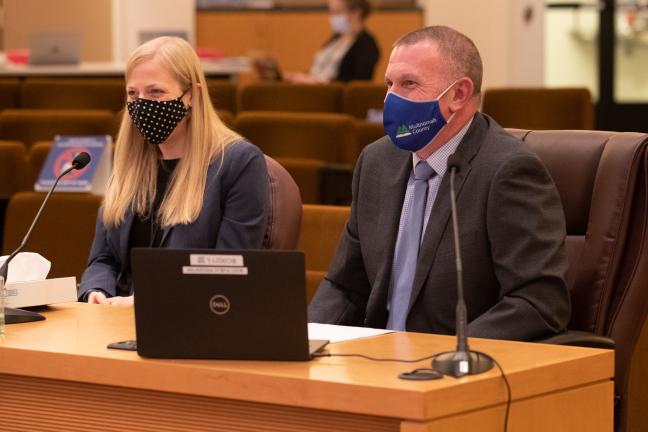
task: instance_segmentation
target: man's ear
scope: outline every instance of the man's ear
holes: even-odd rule
[[[448,105],[451,111],[454,112],[459,110],[469,102],[473,98],[474,85],[471,79],[467,77],[463,77],[456,81],[454,88],[451,91],[451,97]]]

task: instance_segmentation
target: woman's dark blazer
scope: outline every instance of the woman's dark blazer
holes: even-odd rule
[[[245,141],[239,141],[226,146],[222,165],[220,156],[208,166],[203,207],[197,219],[190,224],[174,226],[164,229],[160,247],[169,248],[258,249],[262,247],[269,204],[269,190],[266,164],[263,153],[254,145]],[[95,236],[90,253],[88,267],[83,275],[78,294],[79,300],[85,300],[89,292],[100,290],[111,296],[127,296],[133,293],[130,278],[130,257],[129,236],[134,216],[132,212],[127,212],[124,222],[116,227],[106,227],[103,223],[101,209],[97,219]]]

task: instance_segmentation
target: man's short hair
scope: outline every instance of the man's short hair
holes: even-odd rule
[[[474,94],[479,94],[481,91],[483,68],[481,57],[477,48],[473,41],[463,34],[447,26],[431,26],[413,31],[401,37],[394,45],[394,48],[405,45],[412,45],[426,41],[431,41],[436,43],[442,56],[449,61],[450,73],[456,78],[462,76],[466,76],[472,80],[474,87]]]

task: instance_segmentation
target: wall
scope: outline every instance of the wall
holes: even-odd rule
[[[598,89],[597,55],[598,11],[593,9],[581,11],[575,11],[559,9],[548,9],[546,13],[545,52],[545,84],[550,87],[583,86],[589,88],[593,95],[597,97]]]
[[[546,84],[550,86],[587,86],[596,98],[598,91],[598,50],[597,46],[598,28],[598,11],[594,9],[578,10],[551,10],[547,11],[546,30]],[[627,22],[622,12],[618,14],[616,22],[618,38],[615,49],[616,53],[615,66],[616,70],[615,91],[615,99],[619,102],[646,102],[648,98],[648,80],[645,72],[648,68],[648,38],[646,34],[640,34],[635,37],[630,37]]]
[[[4,44],[4,0],[0,0],[0,50],[3,50]]]
[[[544,21],[544,0],[490,0],[486,3],[482,0],[419,0],[419,5],[425,10],[425,25],[446,25],[461,31],[473,40],[480,51],[484,65],[483,88],[507,86],[541,86],[544,81],[544,41],[543,37]]]
[[[113,34],[114,60],[118,62],[127,60],[131,53],[140,43],[140,32],[185,32],[188,36],[188,40],[193,44],[195,40],[195,31],[196,11],[195,0],[112,0],[112,13],[114,17],[112,33]]]
[[[111,41],[112,33],[111,0],[4,0],[4,50],[29,48],[29,34],[35,32],[77,32],[82,34],[82,42],[81,57],[82,61],[110,61],[112,57]]]

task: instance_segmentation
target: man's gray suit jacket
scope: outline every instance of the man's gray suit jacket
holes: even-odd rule
[[[566,257],[564,249],[565,231],[564,215],[558,193],[550,176],[536,155],[521,141],[510,135],[488,116],[478,113],[455,153],[460,168],[456,177],[456,185],[465,296],[468,313],[468,335],[478,337],[519,340],[530,340],[561,331],[566,327],[570,314],[569,293],[565,283]],[[315,322],[385,328],[388,316],[387,303],[400,215],[408,179],[412,170],[412,154],[395,147],[387,136],[366,147],[357,162],[353,182],[353,200],[350,217],[327,275],[321,284],[309,308],[309,320]],[[406,325],[408,331],[455,334],[456,281],[448,171],[443,179],[431,212],[419,254]]]

